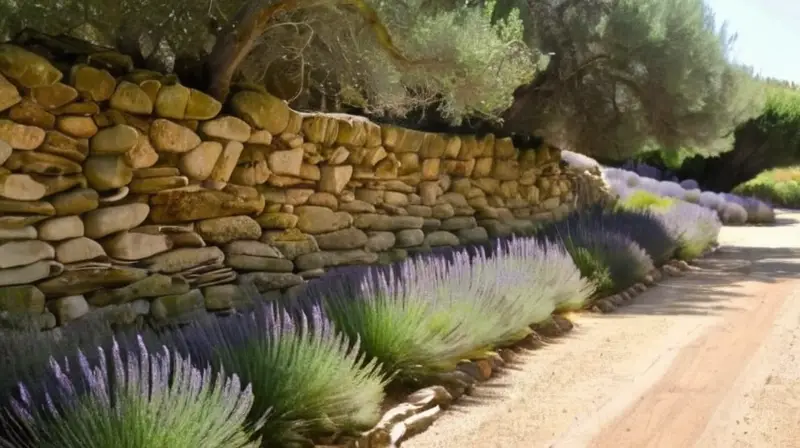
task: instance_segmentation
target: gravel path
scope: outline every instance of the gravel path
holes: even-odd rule
[[[479,387],[473,396],[463,398],[424,433],[403,444],[409,448],[467,447],[472,448],[586,447],[741,448],[800,447],[800,283],[800,213],[781,213],[777,226],[725,228],[721,236],[722,247],[716,254],[698,262],[695,270],[683,277],[671,279],[637,297],[633,304],[608,315],[580,314],[574,332],[545,348],[525,354],[501,376]]]

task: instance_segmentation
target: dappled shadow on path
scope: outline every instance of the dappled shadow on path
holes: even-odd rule
[[[732,298],[741,297],[744,285],[751,282],[770,284],[793,279],[800,279],[800,248],[749,247],[743,246],[724,246],[712,255],[695,261],[690,272],[681,277],[665,279],[656,287],[635,298],[631,305],[617,310],[614,315],[709,315],[732,309],[730,303]]]

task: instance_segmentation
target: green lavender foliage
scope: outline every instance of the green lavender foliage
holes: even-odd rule
[[[528,334],[530,325],[546,320],[557,309],[580,308],[594,291],[593,285],[583,278],[567,252],[558,245],[526,238],[499,242],[485,249],[479,248],[438,252],[432,255],[418,257],[391,267],[353,268],[333,272],[313,284],[305,300],[324,308],[338,329],[360,342],[362,351],[370,358],[380,361],[386,374],[402,381],[416,381],[435,374],[452,370],[461,359],[485,356],[486,350],[514,343]]]
[[[305,443],[319,436],[335,433],[355,433],[377,424],[386,381],[377,362],[365,362],[359,351],[359,343],[336,331],[319,310],[314,310],[310,315],[299,319],[291,316],[274,305],[261,303],[252,313],[205,321],[163,336],[168,343],[191,355],[194,360],[212,365],[215,371],[233,372],[252,387],[255,400],[248,421],[254,426],[267,412],[270,416],[258,432],[266,444]]]
[[[69,362],[51,358],[49,364],[50,375],[46,376],[44,385],[19,384],[19,398],[11,402],[7,423],[8,435],[0,444],[10,448],[96,448],[119,447],[140,448],[163,447],[186,448],[204,447],[215,448],[256,448],[261,443],[243,426],[254,399],[250,386],[243,389],[237,375],[227,377],[224,373],[212,374],[210,368],[200,369],[193,367],[191,361],[173,353],[164,346],[159,352],[150,354],[139,337],[137,346],[122,350],[115,339],[108,357],[102,348],[98,348],[94,363],[81,352]]]

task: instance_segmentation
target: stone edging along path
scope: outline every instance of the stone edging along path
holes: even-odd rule
[[[408,439],[427,430],[448,407],[466,394],[471,394],[474,388],[487,381],[502,370],[506,363],[512,362],[521,350],[531,350],[543,347],[547,342],[572,330],[573,325],[567,316],[553,315],[551,319],[545,323],[532,326],[533,333],[512,347],[504,348],[487,353],[487,358],[460,363],[456,371],[441,375],[436,379],[439,384],[420,389],[389,405],[378,424],[358,437],[344,440],[335,440],[326,445],[317,445],[317,448],[395,448]],[[594,301],[589,311],[600,313],[609,313],[633,300],[636,296],[656,285],[665,277],[674,277],[683,276],[691,268],[688,262],[680,260],[673,260],[659,269],[656,269],[646,276],[642,283],[638,283],[620,293]],[[703,257],[715,252],[718,247],[712,247]]]

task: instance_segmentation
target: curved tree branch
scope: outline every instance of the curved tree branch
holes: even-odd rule
[[[238,11],[224,35],[218,39],[208,59],[207,67],[209,74],[209,93],[222,102],[228,97],[231,84],[242,63],[253,48],[258,38],[265,33],[270,23],[280,15],[326,5],[349,7],[361,16],[372,29],[380,45],[395,62],[406,64],[411,63],[394,44],[387,28],[380,19],[375,9],[362,0],[283,0],[268,6],[263,5],[263,0],[251,0]]]

